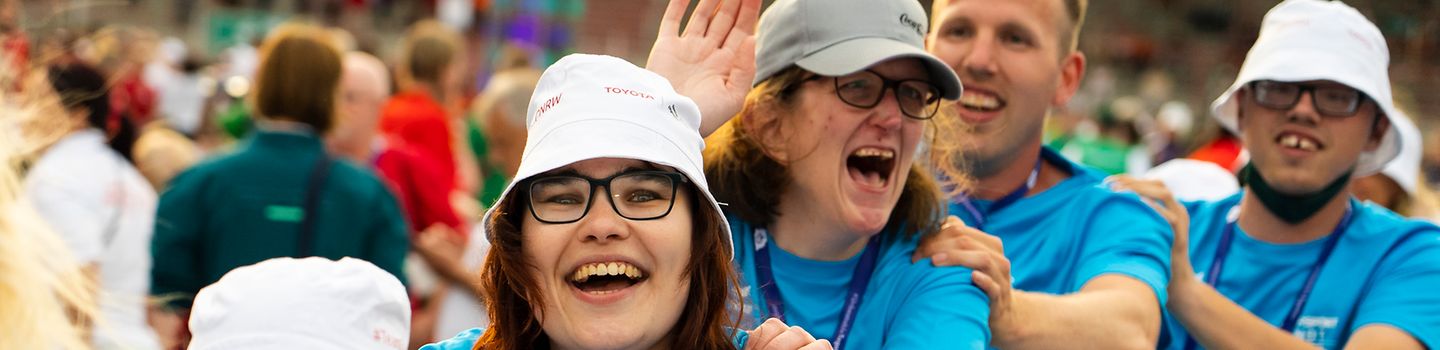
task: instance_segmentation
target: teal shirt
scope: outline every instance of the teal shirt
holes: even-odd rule
[[[484,328],[472,328],[458,334],[453,338],[434,343],[428,344],[423,346],[418,350],[468,350],[473,348],[479,337],[484,332]]]
[[[368,261],[406,281],[401,268],[408,249],[407,225],[396,199],[373,173],[342,161],[334,162],[321,190],[316,213],[304,213],[302,204],[311,170],[324,151],[320,138],[306,134],[258,130],[233,153],[203,162],[175,177],[160,198],[152,245],[151,295],[174,296],[171,306],[188,307],[192,296],[234,268],[252,264],[271,258],[298,255],[300,221],[304,215],[315,215],[314,255],[327,258],[352,257]]]
[[[1043,191],[1018,200],[1009,206],[986,216],[981,230],[1000,238],[1004,244],[1004,254],[1012,263],[1013,287],[1019,290],[1057,294],[1075,293],[1091,280],[1104,275],[1118,275],[1133,278],[1148,285],[1162,306],[1166,301],[1170,267],[1170,249],[1174,235],[1168,223],[1134,193],[1113,191],[1102,181],[1106,175],[1095,169],[1079,165],[1047,148],[1040,153],[1044,161],[1069,173],[1070,177]],[[982,221],[961,205],[952,203],[949,212],[973,226]],[[992,201],[976,200],[980,212],[989,212]]]
[[[971,270],[963,267],[936,267],[927,259],[912,264],[911,257],[918,244],[918,236],[904,237],[896,232],[883,232],[882,249],[846,343],[845,349],[983,349],[990,342],[988,297],[971,281]],[[839,323],[849,284],[861,254],[840,262],[809,260],[789,253],[777,246],[769,249],[774,278],[783,299],[787,325],[802,327],[815,338],[833,340]],[[768,315],[755,272],[755,242],[752,225],[732,216],[729,218],[735,250],[734,262],[742,276],[742,294],[747,296],[745,326],[750,329],[763,322]]]
[[[1341,349],[1357,329],[1368,325],[1387,325],[1408,333],[1429,349],[1440,348],[1440,268],[1440,228],[1427,222],[1403,218],[1379,206],[1351,199],[1352,219],[1320,272],[1307,302],[1301,310],[1293,335],[1314,345],[1328,349]],[[1278,329],[1289,313],[1314,264],[1318,259],[1328,238],[1293,244],[1275,244],[1253,238],[1237,226],[1216,291]],[[1203,280],[1213,263],[1231,208],[1236,207],[1244,194],[1237,194],[1219,201],[1186,203],[1190,216],[1190,259],[1198,277]],[[1166,330],[1174,337],[1168,349],[1183,349],[1190,337],[1181,323],[1167,314]]]

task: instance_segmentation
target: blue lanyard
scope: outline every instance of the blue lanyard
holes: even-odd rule
[[[1033,188],[1036,184],[1043,160],[1043,157],[1037,159],[1034,167],[1028,177],[1026,182],[1005,196],[993,203],[988,211],[991,215],[1015,203]],[[970,198],[969,195],[960,195],[957,201],[975,220],[974,228],[981,231],[988,220],[987,215],[978,208]]]
[[[1301,290],[1282,324],[1282,329],[1288,333],[1293,333],[1299,317],[1311,294],[1321,271],[1333,252],[1353,217],[1352,209],[1348,205],[1341,220],[1329,235],[1320,255],[1311,268]],[[1219,245],[1205,279],[1207,284],[1218,289],[1218,285],[1225,261],[1233,242],[1235,229],[1238,219],[1238,215],[1231,214],[1227,219],[1227,223],[1220,238]],[[1186,349],[1194,349],[1195,341],[1191,336],[1187,343]]]
[[[841,318],[834,337],[834,349],[842,350],[849,331],[853,326],[859,307],[875,268],[880,249],[880,233],[869,239],[852,278],[843,308]],[[757,228],[753,231],[755,248],[756,272],[759,286],[764,296],[769,315],[784,321],[784,304],[772,273],[769,252],[769,233],[763,228]]]

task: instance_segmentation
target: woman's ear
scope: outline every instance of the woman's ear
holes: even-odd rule
[[[783,122],[782,112],[775,108],[772,103],[760,103],[749,108],[747,113],[743,113],[738,120],[742,131],[746,138],[755,143],[766,156],[782,164],[786,163],[788,159],[786,140],[789,133],[787,129],[788,123]]]

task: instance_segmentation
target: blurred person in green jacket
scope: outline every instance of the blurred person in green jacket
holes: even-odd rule
[[[408,248],[407,225],[395,198],[377,176],[352,164],[326,156],[321,136],[331,129],[342,67],[341,54],[323,29],[303,24],[285,24],[275,30],[262,47],[253,100],[257,116],[255,132],[232,154],[204,162],[174,178],[159,202],[153,245],[152,295],[168,298],[183,316],[195,293],[234,268],[276,257],[319,256],[332,259],[351,257],[366,260],[406,281],[401,267]]]

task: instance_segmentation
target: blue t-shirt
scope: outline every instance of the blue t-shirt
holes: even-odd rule
[[[904,237],[898,233],[884,231],[878,259],[845,346],[847,350],[878,349],[983,349],[990,341],[988,297],[971,282],[969,269],[958,267],[934,267],[928,260],[912,264],[910,259],[917,246],[918,236]],[[784,302],[785,321],[788,325],[801,327],[818,339],[834,339],[851,279],[862,254],[839,262],[817,261],[798,257],[771,243],[770,256],[772,273]],[[746,295],[746,328],[751,328],[769,318],[763,294],[756,286],[754,226],[728,215],[736,253],[734,260],[743,276],[742,294]]]
[[[1006,257],[1012,262],[1012,286],[1018,290],[1056,294],[1068,294],[1080,290],[1088,281],[1102,275],[1117,274],[1134,278],[1150,286],[1162,306],[1166,300],[1171,247],[1173,236],[1171,228],[1163,218],[1133,193],[1112,191],[1103,181],[1105,175],[1097,170],[1075,164],[1046,147],[1041,154],[1045,161],[1071,174],[1069,178],[1044,191],[1018,200],[1009,206],[987,216],[982,231],[1000,238],[1004,244]],[[950,212],[973,227],[979,221],[957,202],[950,205]],[[992,201],[975,200],[981,212],[988,212]]]
[[[474,328],[458,333],[455,337],[443,341],[422,346],[419,350],[469,350],[473,348],[480,335],[484,332],[484,328]]]
[[[1385,324],[1407,332],[1429,348],[1440,348],[1440,269],[1440,228],[1426,222],[1404,219],[1381,207],[1351,199],[1352,219],[1322,270],[1298,321],[1294,334],[1305,341],[1329,349],[1341,348],[1356,329],[1372,324]],[[1279,328],[1289,311],[1329,237],[1296,244],[1277,244],[1256,240],[1236,226],[1217,291],[1255,315]],[[1221,201],[1186,203],[1190,216],[1190,254],[1192,263],[1200,279],[1213,265],[1220,238],[1229,222],[1226,218],[1244,194],[1236,194]],[[1190,338],[1178,320],[1167,316],[1166,325],[1173,338],[1170,349],[1181,349]]]

